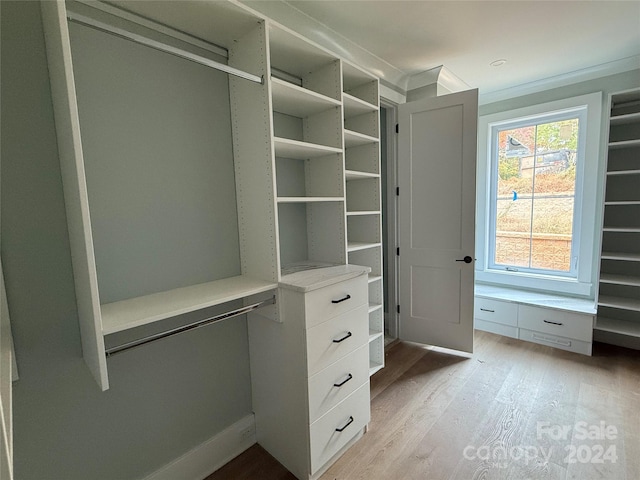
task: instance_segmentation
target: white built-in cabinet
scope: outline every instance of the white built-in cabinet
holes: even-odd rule
[[[78,2],[42,1],[43,17],[84,358],[103,391],[109,388],[107,353],[111,346],[176,327],[200,316],[214,315],[274,296],[277,304],[248,315],[253,398],[258,440],[301,479],[317,476],[341,450],[361,435],[369,421],[369,376],[384,366],[379,101],[377,78],[235,2]],[[103,32],[114,29],[176,48],[176,56]],[[213,60],[247,73],[255,82],[203,66]],[[296,370],[286,377],[278,365]]]
[[[602,247],[600,271],[597,320],[595,329],[598,333],[622,335],[636,341],[640,336],[640,89],[611,94],[610,101],[609,135],[602,236]]]

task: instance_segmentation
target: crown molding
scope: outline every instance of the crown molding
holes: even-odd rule
[[[602,64],[531,82],[488,93],[480,93],[479,98],[479,104],[484,105],[540,92],[573,84],[607,76],[634,70],[640,70],[640,55],[609,62]]]

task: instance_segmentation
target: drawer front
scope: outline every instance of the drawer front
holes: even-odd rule
[[[593,316],[591,315],[568,312],[557,310],[521,305],[519,309],[518,322],[518,326],[525,329],[552,334],[584,341],[591,342],[593,334]]]
[[[316,472],[370,422],[370,399],[369,384],[368,382],[311,425],[310,430],[311,471],[312,475]]]
[[[518,305],[514,303],[505,302],[489,299],[474,297],[474,318],[495,323],[517,327]]]
[[[368,305],[365,304],[355,309],[342,314],[307,330],[307,364],[309,377],[342,358],[368,342]]]
[[[571,338],[564,337],[543,332],[538,332],[520,328],[519,331],[519,339],[548,346],[591,356],[592,352],[592,343]]]
[[[346,398],[358,388],[369,380],[369,354],[367,345],[364,345],[342,359],[317,373],[309,379],[309,422],[312,423],[323,415],[340,402]]]
[[[305,295],[305,304],[306,326],[309,328],[362,305],[368,304],[368,284],[366,275],[361,275],[355,278],[341,282],[310,292]]]
[[[476,318],[474,321],[474,327],[475,329],[513,338],[518,338],[518,328],[512,326],[481,320]]]

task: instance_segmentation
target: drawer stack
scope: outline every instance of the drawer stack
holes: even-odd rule
[[[343,265],[286,275],[279,289],[279,323],[253,314],[249,320],[249,330],[253,402],[256,419],[256,436],[259,443],[298,478],[316,478],[330,465],[335,457],[362,434],[370,419],[369,369],[368,268],[348,265]]]
[[[484,298],[475,296],[474,323],[476,329],[554,347],[587,355],[591,355],[592,349],[594,318],[593,314],[583,313],[544,307],[521,304],[513,302]]]

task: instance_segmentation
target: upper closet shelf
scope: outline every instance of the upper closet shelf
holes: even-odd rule
[[[363,100],[347,93],[343,93],[344,114],[346,119],[347,118],[371,112],[379,111],[377,106]]]
[[[342,149],[333,147],[315,144],[279,137],[274,138],[275,153],[277,157],[296,159],[307,159],[320,157],[336,153],[341,153]]]
[[[618,149],[632,147],[636,146],[640,146],[640,139],[635,139],[633,140],[615,141],[609,143],[609,149]]]
[[[111,334],[197,310],[213,306],[277,288],[277,284],[249,278],[241,275],[198,285],[180,288],[102,305],[101,309],[104,335]]]
[[[372,143],[378,143],[379,141],[377,138],[357,132],[350,130],[344,129],[344,137],[345,147],[349,148]]]
[[[340,107],[339,101],[296,85],[276,78],[272,77],[272,88],[273,110],[285,114],[303,118],[329,109],[333,107]]]
[[[381,176],[378,174],[373,173],[351,170],[345,170],[345,176],[346,180],[358,180],[372,178],[378,178]]]
[[[638,113],[633,113],[614,116],[610,117],[610,124],[613,125],[628,124],[633,123],[640,122],[640,112],[636,112]]]

